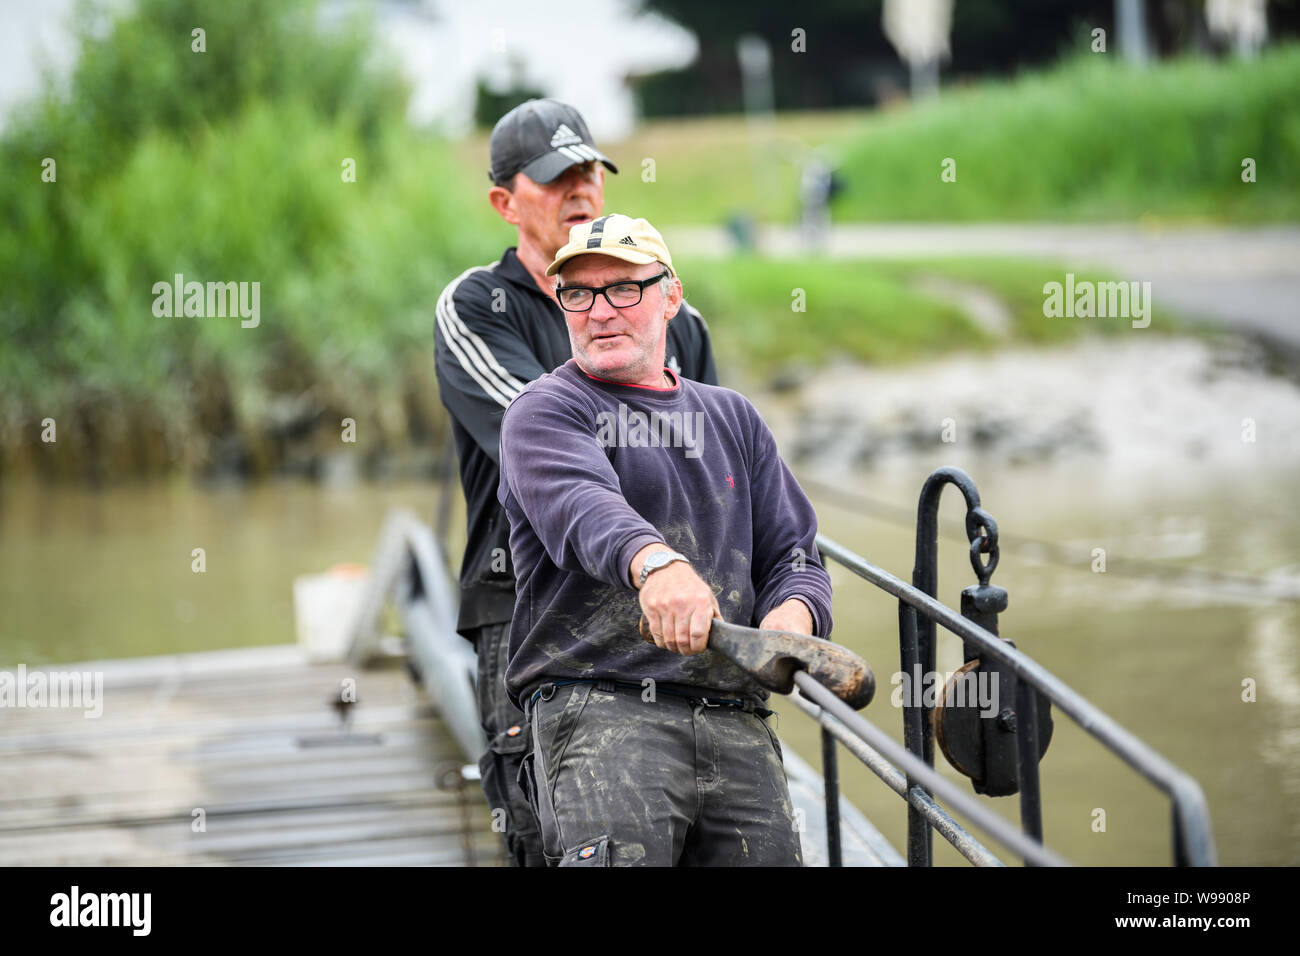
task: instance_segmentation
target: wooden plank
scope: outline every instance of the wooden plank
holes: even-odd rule
[[[193,818],[194,804],[164,795],[141,793],[126,795],[115,801],[106,799],[70,806],[55,815],[37,806],[16,809],[5,815],[0,826],[0,838],[9,833],[94,826],[129,826],[143,823],[182,820],[188,825]],[[208,818],[219,817],[231,818],[258,814],[339,809],[351,812],[371,806],[383,806],[400,809],[410,806],[421,806],[436,811],[457,801],[456,795],[445,791],[414,789],[406,791],[372,790],[355,793],[339,793],[336,788],[324,788],[328,792],[310,795],[299,790],[285,796],[201,805]]]
[[[194,833],[188,819],[129,827],[82,828],[0,837],[0,851],[7,857],[35,865],[76,857],[153,856],[163,853],[218,858],[311,851],[313,847],[402,839],[413,845],[444,848],[460,844],[463,832],[478,830],[490,833],[490,820],[485,807],[477,806],[463,810],[452,806],[437,813],[419,809],[399,814],[389,811],[347,818],[317,820],[302,814],[286,819],[281,815],[273,815],[235,825],[223,820],[208,818],[206,832]]]
[[[339,729],[338,720],[331,715],[310,714],[267,717],[252,717],[236,720],[218,718],[163,724],[164,718],[143,718],[125,726],[96,728],[83,732],[33,733],[22,737],[0,738],[0,754],[6,757],[26,751],[67,751],[74,754],[87,752],[88,744],[100,748],[116,742],[145,741],[161,744],[170,741],[212,741],[268,738],[279,735],[295,737],[334,733]],[[419,725],[425,728],[431,742],[454,753],[454,744],[442,725],[433,717],[408,713],[377,714],[359,711],[351,727],[357,733],[383,733],[387,729],[397,729]],[[16,728],[5,726],[0,733],[19,733]]]
[[[465,762],[448,732],[401,669],[362,671],[348,665],[307,665],[295,646],[105,664],[102,717],[87,720],[77,709],[14,709],[0,723],[0,865],[328,865],[465,865],[467,846],[475,863],[500,864],[501,843],[476,783],[466,783],[461,794],[438,789],[439,777]],[[345,734],[328,701],[346,676],[356,680],[359,698]],[[202,806],[207,830],[194,833],[192,810]],[[97,665],[74,665],[60,670],[95,671]]]

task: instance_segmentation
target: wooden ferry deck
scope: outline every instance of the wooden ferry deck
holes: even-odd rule
[[[0,865],[499,865],[504,859],[477,781],[461,782],[459,770],[465,761],[435,713],[401,667],[358,670],[345,664],[309,664],[297,645],[65,666],[49,670],[104,672],[103,715],[94,720],[73,709],[6,709],[0,713]],[[345,678],[356,678],[357,700],[347,729],[328,702]]]
[[[0,865],[503,865],[505,860],[478,782],[461,778],[466,759],[421,690],[399,665],[362,669],[343,663],[309,663],[299,645],[282,646],[61,666],[48,671],[103,672],[103,716],[88,720],[80,709],[6,709],[0,713]],[[787,747],[786,760],[793,801],[806,820],[805,855],[808,865],[825,865],[825,817],[818,774]],[[902,865],[902,859],[848,801],[841,800],[846,865]],[[345,678],[355,678],[357,701],[346,729],[329,702]]]

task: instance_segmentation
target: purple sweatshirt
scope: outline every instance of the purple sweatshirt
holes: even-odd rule
[[[818,523],[812,506],[779,455],[771,433],[750,402],[732,390],[678,378],[672,389],[618,384],[589,377],[571,360],[525,387],[510,404],[502,421],[498,496],[508,516],[517,590],[505,684],[514,701],[547,679],[584,678],[658,682],[766,697],[766,692],[735,664],[711,651],[688,657],[664,650],[639,638],[640,599],[629,578],[630,559],[644,546],[661,541],[688,558],[693,569],[712,587],[726,621],[752,627],[787,598],[800,596],[811,608],[816,636],[827,636],[831,628],[831,583],[814,543]]]

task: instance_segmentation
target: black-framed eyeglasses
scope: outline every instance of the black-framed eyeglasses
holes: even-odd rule
[[[595,302],[596,293],[602,294],[613,308],[626,308],[638,305],[641,301],[646,288],[666,277],[670,277],[671,273],[665,271],[643,280],[625,280],[602,287],[562,286],[556,289],[557,299],[564,310],[572,312],[584,312],[592,308]]]

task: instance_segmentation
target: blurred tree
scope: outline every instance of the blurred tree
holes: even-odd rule
[[[477,81],[474,111],[474,122],[477,127],[490,130],[505,113],[527,100],[545,97],[541,90],[529,86],[524,78],[522,64],[514,60],[511,69],[511,80],[505,89],[497,89],[482,78]]]
[[[83,464],[88,474],[123,474],[140,447],[143,467],[209,463],[211,449],[225,447],[255,468],[271,467],[280,453],[272,447],[290,406],[308,416],[336,410],[376,423],[371,435],[401,442],[411,415],[439,414],[430,381],[432,304],[444,282],[500,245],[470,221],[468,196],[445,144],[418,136],[405,125],[406,89],[362,22],[322,24],[312,0],[141,0],[130,6],[81,4],[74,19],[80,52],[67,81],[48,78],[41,96],[12,114],[0,138],[0,277],[0,474],[10,452],[32,444],[31,423],[50,415],[71,438],[59,456],[26,456],[64,470]],[[197,282],[257,282],[262,287],[260,325],[252,330],[219,316],[167,318],[154,315],[152,287],[177,273]],[[47,158],[57,165],[56,179],[41,178]]]
[[[79,0],[73,23],[80,51],[66,96],[51,90],[40,105],[40,124],[48,133],[92,145],[101,168],[113,168],[148,130],[191,132],[241,112],[252,100],[290,98],[302,101],[320,116],[356,115],[363,135],[373,135],[378,117],[405,103],[403,90],[392,71],[368,68],[368,58],[375,55],[373,40],[364,20],[358,19],[337,30],[323,31],[317,25],[316,0],[280,0],[271,4],[254,0],[136,0],[125,15],[112,19],[110,8]],[[197,28],[204,31],[203,52],[195,52]]]
[[[768,42],[773,55],[776,109],[795,109],[857,104],[874,100],[873,81],[879,72],[891,72],[902,78],[903,70],[879,28],[881,0],[832,0],[796,8],[780,3],[755,3],[744,0],[720,0],[705,5],[686,0],[645,0],[644,6],[677,21],[696,34],[700,49],[695,63],[683,70],[659,73],[633,80],[644,115],[706,114],[742,110],[741,73],[736,59],[737,39],[743,34],[756,34]],[[805,31],[806,52],[795,52],[794,29]]]
[[[10,307],[0,311],[19,343],[32,322],[58,321],[59,305],[76,286],[72,276],[86,267],[74,228],[78,208],[154,131],[184,138],[195,136],[263,99],[302,102],[317,116],[354,116],[362,141],[373,141],[381,118],[402,113],[406,96],[393,74],[366,68],[371,39],[364,28],[324,34],[315,27],[315,4],[310,0],[266,4],[255,0],[139,0],[129,12],[114,19],[107,8],[79,0],[73,23],[80,52],[66,89],[49,82],[45,94],[25,109],[16,110],[0,142],[0,157],[6,170],[36,169],[44,157],[57,158],[58,189],[33,190],[12,178],[0,192],[0,216],[23,241],[0,245],[0,262],[16,269],[26,280],[9,287]],[[195,52],[194,29],[204,29],[204,52]]]

